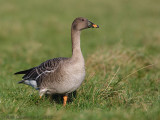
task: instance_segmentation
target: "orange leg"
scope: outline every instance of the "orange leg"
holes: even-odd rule
[[[63,96],[63,106],[65,106],[66,105],[68,96]]]

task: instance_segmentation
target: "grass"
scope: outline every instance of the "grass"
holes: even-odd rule
[[[160,29],[159,25],[160,15],[160,6],[159,8],[160,1],[156,0],[140,0],[131,1],[125,0],[114,1],[104,0],[95,1],[97,0],[76,1],[72,0],[65,1],[39,0],[29,0],[25,1],[17,0],[12,1],[0,0],[0,73],[0,119],[77,119],[81,120],[94,119],[111,119],[115,120],[120,119],[134,120],[132,119],[156,120],[160,119],[160,65],[159,61],[160,57]],[[83,31],[81,35],[81,44],[82,50],[86,63],[86,78],[83,84],[77,91],[77,96],[64,108],[61,103],[58,103],[50,100],[46,97],[40,100],[37,91],[25,85],[18,85],[17,82],[20,81],[20,76],[13,76],[14,72],[36,66],[48,59],[62,56],[67,57],[71,56],[70,27],[72,20],[78,16],[84,16],[101,27],[98,29],[91,29]]]

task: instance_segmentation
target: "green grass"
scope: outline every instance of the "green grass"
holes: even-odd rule
[[[121,119],[131,120],[136,119],[150,120],[152,119],[156,120],[160,119],[160,53],[160,29],[159,25],[160,21],[160,0],[136,0],[132,1],[126,0],[117,0],[113,1],[109,0],[84,0],[86,1],[64,0],[55,1],[51,0],[29,0],[25,1],[19,0],[0,0],[0,119],[60,119],[77,119],[82,120],[95,119],[110,119],[114,120]],[[82,50],[86,63],[86,78],[83,84],[77,91],[77,97],[64,108],[61,103],[53,101],[46,97],[39,99],[38,91],[36,91],[32,88],[25,85],[18,85],[17,82],[21,80],[19,76],[14,76],[12,73],[38,65],[45,60],[57,57],[71,57],[70,27],[72,22],[77,16],[82,16],[87,18],[101,27],[98,29],[91,29],[83,31],[81,35],[81,44]]]

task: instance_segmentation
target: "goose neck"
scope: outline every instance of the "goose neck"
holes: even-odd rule
[[[80,31],[77,30],[73,30],[72,28],[71,33],[72,47],[72,58],[79,57],[83,56],[82,55],[82,54],[80,46]]]

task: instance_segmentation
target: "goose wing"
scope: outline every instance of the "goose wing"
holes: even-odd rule
[[[24,74],[23,78],[22,76],[23,80],[18,83],[24,83],[30,85],[35,88],[36,87],[37,87],[37,83],[39,84],[48,73],[53,72],[58,68],[60,61],[67,59],[68,58],[53,58],[55,59],[51,59],[44,62],[43,63],[36,67],[30,68],[30,69],[14,73],[17,74]],[[36,84],[36,85],[32,85],[35,84]],[[31,82],[32,80],[32,84]]]

